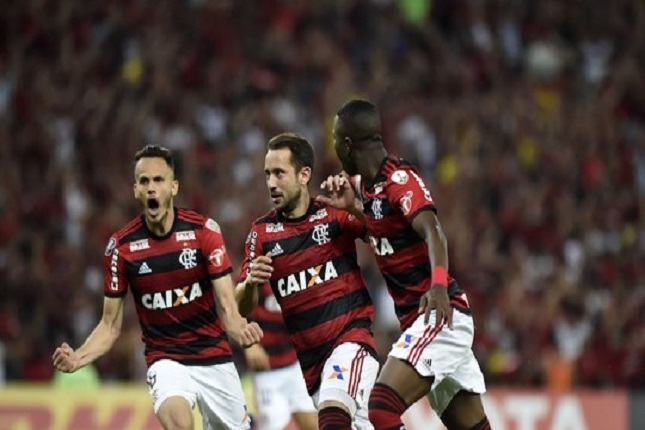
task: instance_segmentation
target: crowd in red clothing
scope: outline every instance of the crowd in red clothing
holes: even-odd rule
[[[475,351],[490,384],[545,385],[562,363],[568,364],[572,385],[645,387],[645,84],[645,4],[637,0],[587,1],[346,0],[319,2],[293,0],[233,1],[227,0],[87,1],[25,0],[0,7],[0,351],[6,380],[44,380],[52,377],[51,352],[62,339],[83,340],[98,320],[102,302],[101,258],[108,236],[139,211],[132,194],[134,151],[152,141],[172,148],[179,160],[180,204],[218,219],[237,268],[250,222],[269,208],[263,173],[264,144],[270,137],[285,130],[298,131],[314,143],[318,157],[314,184],[339,168],[330,147],[330,125],[336,109],[351,96],[366,97],[378,104],[383,114],[386,146],[417,164],[431,187],[449,243],[451,271],[466,289],[474,308],[477,327]],[[126,329],[116,349],[98,363],[103,379],[139,379],[142,365],[134,308],[129,302]],[[384,287],[366,251],[363,268],[378,305]],[[394,330],[387,307],[381,305],[377,330],[382,337]]]

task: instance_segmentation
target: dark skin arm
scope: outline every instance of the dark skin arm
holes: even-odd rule
[[[432,211],[428,210],[424,210],[415,216],[412,222],[412,226],[416,233],[425,241],[427,245],[430,263],[432,267],[443,267],[447,270],[449,265],[447,247],[447,241],[436,214]],[[454,324],[452,324],[453,310],[450,304],[446,286],[438,284],[433,284],[430,288],[421,298],[419,308],[419,312],[425,312],[424,324],[428,324],[431,310],[436,308],[436,313],[435,326],[438,326],[444,320],[451,330]]]
[[[415,216],[412,222],[412,227],[421,238],[426,242],[431,266],[448,268],[447,241],[438,219],[433,211],[425,210]],[[356,197],[347,177],[340,175],[328,177],[321,185],[321,189],[328,192],[328,196],[320,195],[315,199],[337,208],[345,210],[355,215],[365,226],[366,222],[362,210],[362,206]],[[444,319],[450,329],[452,329],[452,308],[450,304],[446,286],[434,284],[421,298],[419,312],[425,312],[424,323],[428,324],[431,309],[437,309],[436,315],[435,326],[439,325]]]

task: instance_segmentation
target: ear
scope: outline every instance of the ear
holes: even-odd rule
[[[309,182],[311,180],[312,174],[312,169],[309,167],[302,167],[300,171],[299,176],[301,185],[306,186]]]
[[[172,196],[174,197],[178,194],[179,186],[178,180],[174,179],[172,182]]]
[[[137,184],[136,181],[133,185],[133,194],[136,200],[137,198]]]
[[[351,138],[347,137],[344,137],[343,142],[343,144],[345,148],[346,153],[348,154],[351,152],[352,148],[352,142]]]

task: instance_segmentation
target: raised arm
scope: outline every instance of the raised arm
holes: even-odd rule
[[[349,177],[344,174],[329,176],[326,180],[321,183],[320,188],[328,195],[320,195],[316,196],[316,200],[324,203],[336,208],[344,210],[355,216],[364,225],[366,225],[366,220],[363,211],[362,205],[356,194]]]
[[[63,372],[69,373],[74,372],[99,358],[109,351],[119,336],[121,331],[123,319],[124,301],[123,297],[112,298],[106,297],[104,301],[102,318],[98,324],[80,348],[75,350],[65,342],[56,349],[53,355],[53,363],[55,368]]]

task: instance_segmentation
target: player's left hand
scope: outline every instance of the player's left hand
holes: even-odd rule
[[[263,331],[256,322],[249,322],[244,318],[240,318],[239,322],[232,327],[227,328],[227,334],[230,339],[242,347],[246,348],[259,342],[263,336]]]
[[[435,310],[435,319],[434,326],[436,327],[445,322],[452,331],[453,327],[453,308],[451,307],[449,298],[446,287],[438,284],[432,286],[421,298],[419,308],[419,313],[424,313],[424,325],[429,323],[430,314],[433,309]]]

